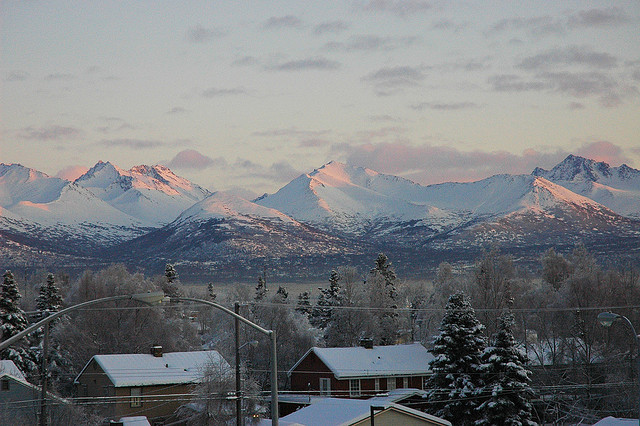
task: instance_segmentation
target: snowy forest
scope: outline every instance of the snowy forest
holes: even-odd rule
[[[341,265],[317,280],[325,282],[319,288],[295,294],[262,275],[249,285],[229,285],[225,292],[215,293],[224,283],[195,287],[180,282],[179,265],[170,265],[151,278],[119,264],[71,278],[62,271],[42,272],[22,279],[10,271],[4,272],[0,298],[0,326],[3,341],[52,312],[85,301],[109,296],[163,290],[167,295],[205,298],[229,307],[240,301],[240,314],[277,333],[279,391],[288,390],[287,372],[311,346],[357,346],[362,338],[371,338],[376,346],[419,341],[436,357],[430,366],[432,375],[426,385],[431,413],[457,424],[517,424],[594,422],[609,415],[634,418],[637,407],[637,374],[634,361],[638,355],[634,338],[622,323],[605,329],[595,320],[599,312],[610,311],[627,316],[636,325],[640,319],[640,269],[630,263],[602,267],[584,246],[578,246],[564,255],[550,248],[541,255],[537,270],[520,269],[511,257],[494,248],[486,250],[472,265],[461,267],[442,262],[432,276],[409,281],[395,275],[392,258],[382,253],[372,260],[370,271]],[[151,345],[161,345],[167,352],[216,348],[228,361],[234,359],[233,319],[204,305],[172,304],[147,308],[126,300],[77,311],[52,323],[46,368],[48,388],[62,397],[74,400],[74,379],[93,354],[146,353]],[[257,341],[244,349],[242,369],[251,406],[256,413],[269,404],[269,340],[244,327],[241,338],[243,342]],[[0,358],[13,360],[33,384],[43,383],[43,332],[37,332],[1,353]],[[100,423],[97,402],[71,403],[52,420],[53,424]],[[234,382],[211,367],[206,380],[184,402],[233,391]],[[208,414],[221,423],[234,417],[220,406],[234,403],[215,397]],[[176,414],[197,425],[202,419],[187,411]],[[25,425],[32,421],[25,412]]]

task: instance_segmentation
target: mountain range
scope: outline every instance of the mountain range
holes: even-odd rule
[[[550,170],[536,168],[530,175],[497,175],[475,182],[451,183],[423,186],[406,179],[332,161],[296,178],[276,192],[251,201],[223,192],[213,193],[177,175],[164,166],[138,166],[126,171],[108,162],[100,162],[72,183],[17,164],[0,164],[0,260],[6,265],[35,264],[86,265],[119,262],[158,270],[166,262],[179,263],[185,272],[202,275],[247,276],[267,267],[284,277],[325,273],[338,262],[356,264],[370,262],[379,250],[395,254],[397,267],[407,273],[418,273],[442,260],[468,262],[484,248],[495,245],[519,257],[536,260],[546,247],[566,248],[581,243],[610,256],[636,256],[640,248],[640,171],[624,165],[612,167],[605,163],[571,155]]]

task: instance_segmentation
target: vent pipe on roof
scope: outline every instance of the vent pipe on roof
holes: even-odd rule
[[[155,357],[163,357],[162,346],[159,345],[155,345],[151,347],[151,354]]]
[[[360,345],[365,348],[368,349],[373,349],[373,339],[371,338],[361,338],[360,341]]]

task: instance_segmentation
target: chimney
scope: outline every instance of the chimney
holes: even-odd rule
[[[360,345],[365,348],[368,349],[373,349],[373,339],[371,338],[361,338],[360,341]]]
[[[163,356],[162,347],[163,346],[157,345],[153,345],[151,348],[151,354],[155,357],[161,357]]]

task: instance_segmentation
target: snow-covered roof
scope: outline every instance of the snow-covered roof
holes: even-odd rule
[[[288,425],[325,426],[350,425],[370,417],[370,408],[372,405],[400,412],[429,421],[434,424],[445,426],[451,426],[451,423],[445,420],[414,409],[393,403],[381,404],[381,401],[336,398],[327,398],[279,419],[279,424]],[[269,420],[260,424],[270,424]]]
[[[156,385],[197,383],[201,381],[206,365],[213,363],[221,363],[224,369],[232,368],[216,350],[202,351],[163,353],[161,357],[156,357],[151,354],[126,354],[96,355],[92,357],[109,378],[115,387],[145,386]],[[80,377],[91,363],[91,360],[83,369],[76,379]]]
[[[434,358],[421,343],[383,346],[375,346],[371,349],[360,347],[325,348],[313,347],[288,371],[290,375],[300,363],[304,359],[312,352],[330,369],[337,379],[361,377],[377,377],[418,375],[430,373],[429,362]]]
[[[616,418],[609,416],[597,422],[592,426],[629,426],[638,424],[638,420],[634,419]]]
[[[5,375],[9,375],[16,379],[21,381],[26,382],[26,379],[24,375],[12,360],[0,360],[0,376]]]

